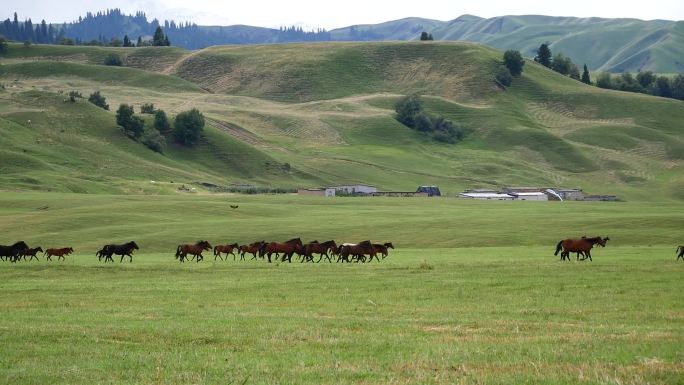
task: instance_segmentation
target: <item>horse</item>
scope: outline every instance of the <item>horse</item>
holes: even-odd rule
[[[29,261],[33,259],[39,260],[37,256],[35,255],[39,252],[44,252],[44,251],[39,245],[39,247],[27,249],[20,253],[20,256],[25,260],[27,259],[25,258],[30,256]]]
[[[273,242],[266,244],[262,245],[263,254],[267,256],[269,264],[271,261],[271,255],[275,252],[277,258],[279,253],[284,253],[282,260],[283,262],[287,261],[291,263],[291,259],[293,254],[297,252],[301,253],[303,246],[300,238],[293,238],[283,243]]]
[[[313,262],[313,253],[318,253],[320,257],[317,263],[321,262],[324,255],[328,261],[332,263],[332,260],[327,252],[331,251],[331,253],[337,250],[337,246],[334,240],[330,240],[325,242],[320,243],[316,241],[313,241],[303,247],[303,252],[306,260]]]
[[[684,262],[684,245],[679,245],[676,251],[677,254],[678,252],[677,262],[681,257]]]
[[[0,245],[0,257],[3,261],[8,260],[12,262],[16,262],[19,258],[19,255],[29,248],[27,244],[23,241],[19,241],[9,246]]]
[[[210,250],[213,248],[208,241],[200,240],[195,245],[189,244],[184,244],[178,245],[175,255],[176,259],[180,259],[180,262],[184,262],[188,254],[192,254],[194,259],[195,257],[198,263],[203,259],[202,252],[206,250]]]
[[[372,261],[373,257],[377,258],[377,254],[372,244],[369,240],[365,240],[356,244],[350,244],[346,243],[341,245],[338,249],[338,258],[337,262],[343,261],[346,262],[352,262],[349,258],[350,255],[356,258],[357,262],[365,262],[365,255],[369,255]]]
[[[390,242],[386,242],[388,243],[380,244],[372,244],[372,245],[376,252],[381,254],[383,259],[385,259],[388,255],[388,250],[389,248],[394,249],[394,245]]]
[[[99,258],[104,257],[105,261],[109,260],[113,262],[112,256],[115,254],[121,256],[120,263],[122,262],[125,256],[129,256],[130,259],[129,262],[132,262],[132,255],[133,251],[139,249],[138,245],[133,241],[131,241],[124,244],[110,244],[104,245],[102,249],[96,253],[96,257],[99,253]]]
[[[69,255],[74,251],[73,248],[69,247],[65,247],[63,248],[49,248],[44,251],[44,255],[48,256],[46,257],[48,258],[46,259],[51,261],[51,257],[53,256],[57,256],[59,261],[61,259],[65,260],[65,255]]]
[[[593,262],[590,251],[595,244],[605,247],[606,243],[609,239],[608,237],[604,238],[598,237],[591,237],[593,238],[570,239],[561,240],[557,245],[554,255],[557,255],[562,250],[560,260],[569,259],[569,252],[582,252],[585,256],[582,260],[588,259]]]
[[[214,250],[215,259],[215,261],[217,257],[222,259],[221,254],[222,253],[226,253],[226,261],[227,259],[228,254],[232,254],[234,257],[234,261],[236,257],[236,255],[233,250],[239,250],[239,246],[237,242],[232,244],[226,245],[218,245],[214,247],[213,252]]]
[[[251,253],[253,256],[252,260],[257,258],[257,253],[259,253],[265,243],[266,242],[262,240],[262,241],[255,242],[251,244],[239,246],[239,252],[242,260],[246,259],[244,257],[245,253]]]

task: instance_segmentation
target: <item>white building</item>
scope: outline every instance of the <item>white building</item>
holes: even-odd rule
[[[515,193],[511,193],[515,200],[528,201],[548,201],[548,196],[545,194],[541,192],[519,192]]]
[[[500,193],[491,193],[467,192],[458,194],[460,198],[472,199],[487,200],[514,200],[514,196],[508,194]]]
[[[342,185],[338,186],[333,186],[328,188],[333,189],[338,192],[343,192],[349,194],[373,194],[377,192],[377,188],[373,186],[365,185]]]

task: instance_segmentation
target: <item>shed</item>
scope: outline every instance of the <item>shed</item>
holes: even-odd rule
[[[417,190],[415,191],[418,193],[426,193],[430,197],[437,196],[441,196],[441,192],[437,186],[419,186]]]
[[[329,187],[325,189],[333,189],[338,192],[342,192],[353,195],[355,194],[362,195],[373,194],[377,192],[377,188],[373,186],[367,185],[358,184],[356,185],[341,185]]]
[[[465,192],[458,194],[460,198],[472,199],[487,200],[513,200],[514,196],[508,194],[500,193],[475,193]]]
[[[548,196],[545,194],[541,192],[520,192],[516,193],[511,193],[515,200],[528,201],[548,201]]]

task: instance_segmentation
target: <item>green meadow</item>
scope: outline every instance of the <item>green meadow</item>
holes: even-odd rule
[[[4,193],[0,202],[0,231],[5,239],[25,239],[31,246],[56,247],[73,246],[77,251],[64,262],[0,262],[0,381],[15,384],[53,383],[72,384],[209,384],[224,383],[267,384],[376,383],[437,384],[554,384],[680,384],[684,367],[684,303],[681,298],[683,263],[675,261],[674,250],[684,225],[681,204],[601,203],[475,202],[444,198],[310,198],[294,196],[192,195],[94,195],[47,193]],[[396,247],[384,261],[362,264],[286,264],[257,261],[217,261],[207,252],[205,262],[180,264],[172,256],[177,244],[206,238],[213,244],[294,238],[392,241]],[[606,248],[594,249],[594,262],[560,262],[553,252],[558,239],[585,234],[611,236]],[[132,263],[101,264],[93,254],[102,244],[133,239],[141,246]]]

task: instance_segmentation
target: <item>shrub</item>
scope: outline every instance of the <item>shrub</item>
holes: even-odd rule
[[[106,102],[106,98],[105,97],[101,95],[99,91],[96,91],[90,95],[88,99],[88,101],[92,103],[97,106],[106,110],[109,110],[109,106]]]
[[[196,109],[192,109],[192,110],[179,113],[176,117],[174,125],[174,132],[176,141],[182,144],[190,146],[195,145],[199,140],[205,124],[204,116]]]
[[[123,64],[121,57],[117,54],[113,53],[109,53],[106,57],[104,61],[104,64],[108,66],[122,66]]]
[[[417,96],[413,95],[404,98],[397,103],[395,107],[397,114],[396,119],[407,126],[429,135],[436,141],[447,143],[455,143],[463,139],[465,135],[465,130],[462,126],[457,127],[451,122],[440,116],[436,117],[431,116],[424,111],[419,99]]]
[[[76,98],[83,98],[82,94],[79,92],[81,91],[73,90],[68,93],[68,96]]]
[[[512,77],[510,73],[510,72],[505,66],[501,65],[497,69],[495,77],[496,82],[500,85],[504,87],[507,87],[511,85],[512,81]]]
[[[159,131],[160,133],[165,134],[169,133],[171,127],[165,112],[162,110],[157,110],[155,113],[154,121],[153,125],[155,129]]]
[[[116,120],[117,124],[123,128],[124,133],[130,137],[137,139],[143,134],[144,130],[144,121],[140,117],[134,116],[134,110],[132,106],[125,104],[121,104],[116,114]]]
[[[157,130],[153,128],[145,132],[145,134],[143,138],[142,143],[150,149],[156,152],[163,154],[166,144],[166,138]]]
[[[141,113],[148,114],[153,114],[155,113],[154,104],[152,103],[144,103],[141,107]]]
[[[521,75],[523,71],[524,61],[519,51],[515,50],[509,50],[504,53],[503,62],[505,66],[509,71],[512,76],[516,77]]]

